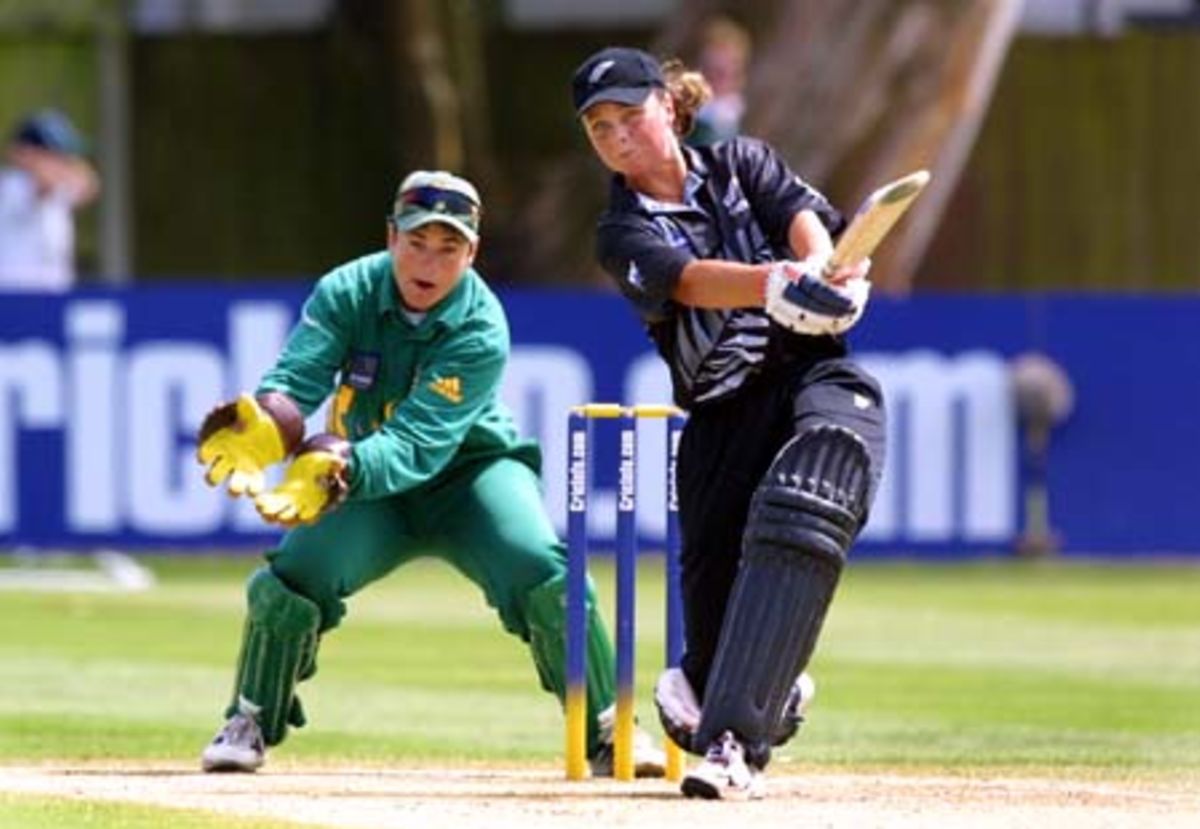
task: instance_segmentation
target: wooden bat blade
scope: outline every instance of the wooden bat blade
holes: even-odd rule
[[[864,201],[839,239],[825,269],[826,275],[830,275],[842,266],[855,264],[870,255],[919,195],[930,180],[930,173],[925,170],[919,170],[882,186],[870,194]]]

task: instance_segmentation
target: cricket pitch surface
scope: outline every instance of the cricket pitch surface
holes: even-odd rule
[[[660,829],[744,826],[877,827],[1013,827],[1052,826],[1056,829],[1124,827],[1195,827],[1200,810],[1200,789],[1194,779],[1112,782],[994,776],[921,776],[914,774],[782,773],[769,776],[766,800],[743,803],[684,800],[675,784],[659,780],[622,783],[605,780],[566,782],[558,770],[517,771],[491,767],[378,769],[283,767],[249,775],[206,775],[189,768],[152,765],[118,767],[97,764],[82,766],[0,766],[0,791],[203,810],[231,816],[282,819],[304,825],[382,829],[386,827],[453,827],[457,829],[541,829],[582,826],[597,829],[639,826]]]

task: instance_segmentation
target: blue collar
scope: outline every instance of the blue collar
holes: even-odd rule
[[[701,209],[695,197],[705,182],[696,171],[689,170],[686,176],[684,186],[684,197],[682,203],[659,201],[640,193],[634,193],[641,206],[650,213],[674,213]]]

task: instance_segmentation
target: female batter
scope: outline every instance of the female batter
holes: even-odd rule
[[[662,721],[678,744],[706,758],[682,782],[684,794],[707,798],[760,797],[771,747],[793,734],[811,684],[804,674],[851,543],[862,526],[882,468],[885,439],[883,401],[877,383],[849,358],[841,334],[858,321],[868,296],[866,261],[823,278],[822,272],[844,220],[823,196],[793,173],[770,146],[744,137],[693,149],[681,143],[709,92],[702,76],[633,48],[608,48],[588,57],[573,76],[573,107],[597,157],[613,174],[608,208],[597,224],[597,253],[601,263],[640,316],[671,373],[676,404],[690,410],[677,468],[683,548],[681,561],[686,646],[681,670],[667,670],[655,690]]]

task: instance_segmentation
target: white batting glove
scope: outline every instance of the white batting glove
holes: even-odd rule
[[[770,317],[784,327],[796,333],[813,336],[834,335],[841,334],[850,329],[859,320],[869,298],[870,283],[862,276],[836,286],[822,277],[824,262],[821,257],[811,257],[801,262],[785,261],[776,263],[769,272],[765,285],[764,307]]]

